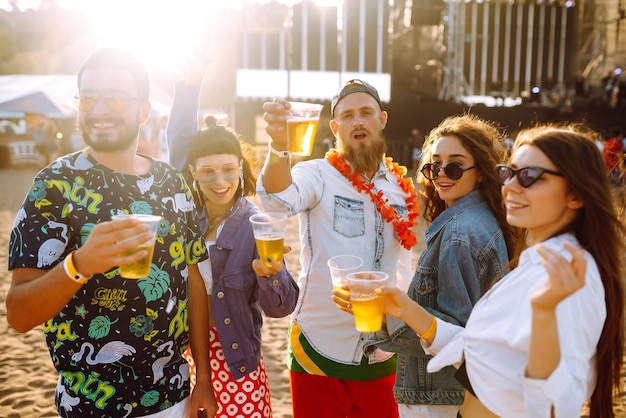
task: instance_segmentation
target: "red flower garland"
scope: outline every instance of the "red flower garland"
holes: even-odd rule
[[[385,157],[384,162],[386,167],[389,172],[395,175],[402,190],[407,194],[406,202],[408,213],[407,220],[401,217],[393,206],[387,204],[389,200],[383,196],[382,189],[375,193],[372,191],[374,187],[374,183],[366,183],[363,177],[360,173],[353,173],[351,167],[342,155],[340,155],[336,149],[331,149],[326,153],[325,157],[330,163],[335,168],[345,177],[350,181],[359,192],[368,194],[385,221],[393,224],[396,233],[402,245],[405,249],[409,250],[417,243],[416,232],[412,229],[417,223],[417,219],[419,216],[419,209],[417,199],[417,195],[411,178],[404,178],[407,171],[405,167],[393,162],[392,157]]]

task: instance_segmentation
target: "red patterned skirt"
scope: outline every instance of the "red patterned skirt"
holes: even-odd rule
[[[262,355],[256,370],[235,381],[225,360],[223,349],[215,327],[210,327],[210,363],[213,379],[212,383],[218,407],[216,418],[240,417],[253,418],[272,418],[272,413],[269,383],[264,360]],[[192,391],[196,381],[196,370],[194,361],[188,349],[184,355],[190,366],[190,380]]]

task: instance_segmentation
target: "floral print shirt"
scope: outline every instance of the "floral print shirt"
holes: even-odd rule
[[[145,175],[135,176],[113,171],[95,161],[86,149],[56,160],[37,175],[13,225],[9,251],[9,269],[25,267],[50,270],[72,251],[83,245],[95,225],[110,220],[112,214],[141,213],[162,216],[149,276],[138,280],[121,278],[118,267],[94,276],[81,288],[58,314],[42,325],[52,360],[60,375],[56,396],[56,405],[61,417],[102,416],[144,416],[169,408],[189,395],[189,367],[182,355],[188,347],[187,292],[188,266],[207,258],[206,248],[196,224],[197,213],[188,187],[181,174],[166,163],[154,160],[152,170]]]

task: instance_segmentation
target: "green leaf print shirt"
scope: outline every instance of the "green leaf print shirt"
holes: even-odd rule
[[[84,284],[58,315],[43,324],[43,329],[52,360],[60,375],[56,396],[56,404],[60,417],[120,417],[149,415],[171,407],[189,395],[189,367],[182,355],[188,346],[187,291],[188,266],[207,258],[207,252],[196,224],[197,215],[190,191],[181,174],[164,162],[154,160],[150,173],[138,177],[113,171],[95,161],[86,149],[58,159],[37,175],[14,223],[9,244],[9,269],[25,267],[49,270],[62,261],[68,253],[82,245],[95,225],[110,220],[112,214],[141,213],[162,216],[149,276],[141,279],[126,279],[120,276],[117,267],[96,276]]]

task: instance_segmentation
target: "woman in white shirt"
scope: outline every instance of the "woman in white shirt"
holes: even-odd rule
[[[581,127],[547,125],[522,131],[516,140],[509,166],[499,166],[498,170],[509,224],[525,229],[527,239],[517,267],[493,286],[475,306],[465,328],[437,319],[398,289],[383,289],[382,294],[387,295],[386,312],[403,320],[420,335],[425,349],[435,355],[427,369],[432,372],[452,363],[459,368],[458,377],[466,388],[465,399],[460,411],[461,418],[492,417],[578,417],[585,401],[590,399],[591,417],[613,417],[612,402],[619,379],[623,350],[623,290],[621,281],[624,227],[616,211],[602,158],[595,144],[595,134]]]

